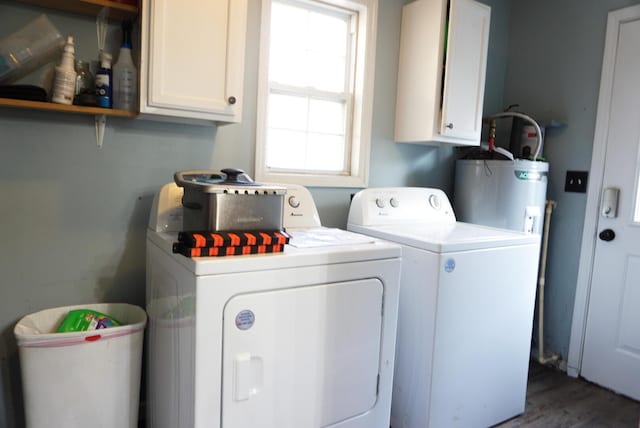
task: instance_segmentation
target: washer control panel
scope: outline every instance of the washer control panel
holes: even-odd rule
[[[349,214],[349,223],[364,225],[389,224],[395,224],[403,222],[455,222],[456,218],[448,197],[442,190],[431,188],[371,188],[360,191],[353,198]]]

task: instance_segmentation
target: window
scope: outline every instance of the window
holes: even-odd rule
[[[376,0],[263,0],[256,153],[256,178],[260,181],[292,182],[312,186],[362,187],[367,186],[369,155],[375,46]]]

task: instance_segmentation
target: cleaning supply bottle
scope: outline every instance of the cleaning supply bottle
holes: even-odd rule
[[[55,76],[53,90],[52,102],[69,105],[73,103],[75,93],[76,77],[76,72],[74,66],[75,52],[73,36],[69,35],[65,44],[60,65],[55,68]]]
[[[69,311],[67,315],[59,326],[57,330],[58,333],[85,331],[97,330],[112,327],[120,326],[122,324],[113,318],[113,317],[92,309],[77,309]]]
[[[123,38],[117,62],[113,65],[113,107],[117,109],[132,110],[137,110],[137,71],[132,59],[131,50],[132,50],[131,33],[132,25],[130,21],[124,21],[122,24],[122,32]]]
[[[105,108],[112,108],[112,78],[111,61],[112,57],[109,53],[102,51],[99,56],[100,62],[100,68],[95,76],[96,93],[99,106]]]

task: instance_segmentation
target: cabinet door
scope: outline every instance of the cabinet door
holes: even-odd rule
[[[449,29],[444,86],[441,127],[440,132],[443,136],[467,140],[471,140],[476,144],[480,141],[482,113],[490,20],[490,8],[473,0],[453,0],[451,4],[449,19]]]
[[[155,0],[145,2],[144,16],[148,25],[142,27],[144,50],[146,46],[148,64],[142,64],[141,113],[225,122],[239,122],[241,117],[241,112],[246,22],[246,0]]]

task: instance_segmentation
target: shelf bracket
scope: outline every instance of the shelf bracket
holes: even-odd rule
[[[98,148],[102,148],[103,141],[104,137],[104,133],[106,124],[106,115],[102,114],[103,115],[95,115],[95,122],[96,138],[97,146]]]

